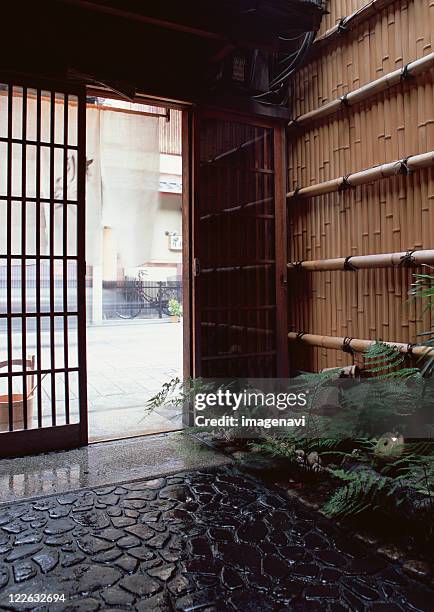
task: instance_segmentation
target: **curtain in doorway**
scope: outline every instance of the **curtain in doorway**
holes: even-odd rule
[[[87,188],[87,265],[101,265],[104,252],[108,255],[103,243],[105,237],[110,239],[109,250],[112,256],[116,257],[117,269],[128,270],[142,265],[150,259],[152,244],[152,230],[159,203],[159,128],[158,117],[151,117],[138,114],[89,107],[87,113],[87,161],[88,165]]]

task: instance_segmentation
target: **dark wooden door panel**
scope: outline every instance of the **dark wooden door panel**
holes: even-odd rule
[[[279,193],[276,183],[276,127],[205,113],[197,113],[195,120],[195,127],[194,268],[194,290],[196,375],[207,377],[274,377],[281,372],[281,345],[276,338],[284,321],[278,325],[277,306],[284,308],[284,304],[279,297],[282,287],[280,279],[282,253],[276,242],[276,197]],[[283,215],[279,212],[279,224]],[[284,180],[279,174],[277,181]],[[279,159],[279,172],[282,165]]]

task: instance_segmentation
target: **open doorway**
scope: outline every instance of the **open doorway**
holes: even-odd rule
[[[89,441],[97,441],[176,430],[182,426],[172,415],[146,411],[146,401],[161,389],[163,384],[176,377],[182,378],[183,359],[182,308],[182,111],[98,97],[88,97],[86,108],[86,254],[87,368]]]

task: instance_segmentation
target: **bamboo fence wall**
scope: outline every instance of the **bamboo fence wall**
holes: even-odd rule
[[[434,167],[345,190],[309,199],[288,199],[289,261],[310,260],[434,248]],[[288,132],[288,190],[312,185],[370,167],[434,150],[434,70],[430,69],[358,104]],[[288,271],[290,329],[314,334],[407,342],[418,342],[417,334],[432,327],[431,313],[422,314],[422,305],[409,301],[408,292],[413,273],[424,270],[393,269],[363,270],[356,272],[326,272]],[[434,0],[397,0],[377,10],[375,14],[344,34],[333,37],[314,48],[307,62],[294,79],[293,117],[299,116],[434,51]],[[289,348],[293,366],[300,369],[315,370],[351,363],[351,359],[346,353],[304,346],[290,341]],[[329,0],[327,8],[331,13],[324,18],[320,35],[341,19],[366,4],[369,0]]]

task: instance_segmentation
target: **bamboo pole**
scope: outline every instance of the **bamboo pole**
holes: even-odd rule
[[[330,43],[343,34],[357,27],[366,20],[368,19],[395,2],[395,0],[371,0],[371,1],[347,16],[340,18],[338,22],[324,33],[316,38],[313,44],[313,51],[317,50],[325,44]]]
[[[396,167],[403,172],[390,179],[310,199],[293,198],[287,210],[294,232],[289,232],[289,242],[294,248],[287,262],[310,261],[364,254],[382,254],[434,248],[432,241],[434,210],[434,167],[423,169],[406,177],[404,165]],[[320,183],[392,160],[400,160],[411,154],[434,150],[434,125],[432,118],[433,83],[431,70],[394,88],[353,106],[349,110],[309,124],[306,129],[294,130],[289,141],[289,190]],[[427,312],[422,319],[414,300],[408,300],[407,293],[412,268],[398,266],[389,268],[362,269],[356,274],[348,275],[338,271],[315,274],[292,274],[288,279],[292,295],[289,312],[293,330],[309,330],[332,336],[353,335],[358,338],[413,339],[423,330],[432,328],[432,313]],[[300,116],[332,101],[346,92],[353,92],[404,65],[433,51],[434,13],[426,2],[399,2],[395,1],[388,8],[371,17],[351,32],[337,38],[320,53],[313,53],[295,79],[293,116]],[[292,343],[293,363],[300,369],[316,370],[318,366],[344,365],[350,356],[321,347],[312,348]],[[325,17],[321,33],[335,24],[341,15],[346,15],[369,0],[334,0],[328,3],[329,15]],[[349,145],[348,155],[341,152]]]
[[[370,340],[329,336],[324,336],[313,334],[299,334],[295,332],[288,332],[288,339],[291,341],[298,341],[306,345],[313,347],[321,347],[326,349],[339,350],[345,349],[357,352],[364,352],[377,341]],[[411,354],[417,357],[422,357],[434,354],[434,347],[419,345],[413,345],[405,343],[385,341],[384,344],[397,349],[402,353],[407,354]]]
[[[434,52],[413,61],[401,68],[384,75],[379,78],[320,107],[306,113],[295,119],[288,124],[289,127],[303,127],[315,120],[321,119],[349,106],[352,106],[368,99],[396,85],[400,82],[410,77],[415,77],[434,67]]]
[[[401,267],[407,263],[407,258],[409,264],[417,266],[434,264],[434,249],[430,250],[423,250],[411,252],[400,252],[377,254],[362,256],[350,256],[347,258],[335,258],[310,261],[291,262],[287,264],[288,270],[293,270],[300,269],[313,272],[314,271],[353,270],[365,269]]]
[[[395,176],[400,173],[413,171],[429,167],[434,166],[434,150],[426,153],[421,154],[376,166],[351,174],[326,181],[318,184],[305,187],[291,191],[286,195],[289,199],[294,197],[305,198],[314,197],[341,190],[350,187],[354,187]]]

